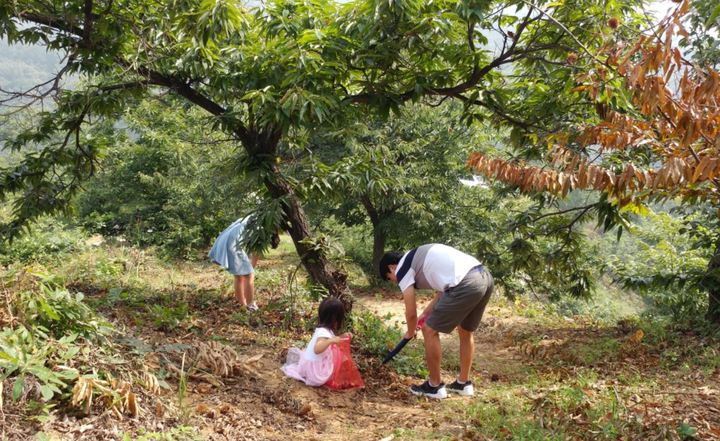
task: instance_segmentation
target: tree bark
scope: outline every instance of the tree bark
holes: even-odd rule
[[[708,321],[720,326],[720,241],[717,242],[715,247],[715,251],[709,262],[708,267],[705,284],[708,290],[708,309],[706,317]]]
[[[378,211],[368,196],[366,195],[361,197],[361,201],[367,213],[373,227],[373,243],[372,266],[373,275],[380,277],[378,272],[380,260],[384,254],[387,235],[383,228],[380,225],[383,219],[382,213]]]
[[[264,180],[264,184],[273,198],[283,200],[283,210],[286,222],[286,229],[292,239],[299,256],[312,281],[326,288],[329,294],[340,299],[349,313],[352,309],[352,297],[347,284],[347,274],[343,271],[334,267],[322,251],[321,247],[313,247],[314,241],[306,215],[300,202],[292,187],[282,174],[280,170],[274,162],[266,163],[269,171]],[[248,153],[256,159],[260,160],[265,157],[274,159],[275,147],[278,143],[272,144],[275,139],[270,139],[270,145],[265,144],[257,148],[249,148],[245,146]]]
[[[379,267],[380,261],[385,252],[386,234],[384,230],[380,228],[375,227],[373,230],[373,253],[372,262],[373,270],[376,276],[380,278],[379,271]]]

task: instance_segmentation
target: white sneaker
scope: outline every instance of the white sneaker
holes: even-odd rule
[[[455,380],[454,382],[446,386],[446,388],[449,392],[456,393],[462,396],[474,396],[474,389],[473,385],[471,381],[467,381],[466,383],[462,384]]]
[[[413,395],[420,396],[426,396],[430,398],[439,399],[445,399],[447,396],[447,392],[444,383],[442,383],[438,386],[434,387],[430,385],[429,381],[425,381],[422,385],[415,385],[411,386],[410,391]]]
[[[258,305],[254,302],[246,306],[248,311],[258,311],[259,309]]]

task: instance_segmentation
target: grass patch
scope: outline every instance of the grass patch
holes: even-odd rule
[[[518,393],[518,390],[501,388],[484,391],[483,397],[473,400],[464,413],[469,423],[465,434],[480,438],[485,437],[500,439],[551,440],[562,440],[566,439],[564,432],[560,428],[546,427],[543,421],[535,418],[532,401]]]
[[[577,345],[573,345],[571,349],[579,362],[586,366],[591,366],[603,361],[616,358],[622,343],[615,338],[605,336],[594,340],[589,340]]]
[[[612,440],[637,432],[637,425],[625,418],[615,389],[601,380],[595,371],[581,371],[578,377],[564,382],[553,376],[531,377],[523,384],[496,386],[486,390],[462,410],[469,424],[464,437],[472,439],[533,440],[558,440],[575,439]]]

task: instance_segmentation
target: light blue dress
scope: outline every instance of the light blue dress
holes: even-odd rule
[[[249,216],[237,220],[223,231],[218,237],[208,255],[211,261],[219,265],[224,268],[233,275],[248,275],[254,272],[251,262],[245,251],[238,246],[239,241],[247,226]]]

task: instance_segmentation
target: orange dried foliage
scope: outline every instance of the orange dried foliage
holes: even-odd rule
[[[468,164],[480,173],[517,187],[524,192],[544,191],[563,196],[573,189],[592,189],[608,193],[623,204],[651,194],[676,194],[717,200],[720,183],[716,179],[720,177],[720,73],[710,68],[703,69],[683,59],[679,49],[672,44],[674,35],[687,35],[680,19],[689,9],[688,0],[683,0],[676,10],[660,22],[653,37],[642,35],[631,47],[608,43],[601,54],[606,56],[606,64],[611,65],[624,79],[627,90],[632,92],[632,102],[637,112],[622,113],[606,109],[601,113],[602,121],[582,128],[575,140],[578,144],[599,146],[600,152],[643,148],[649,149],[661,159],[658,168],[644,170],[629,162],[617,173],[589,163],[587,158],[566,148],[570,136],[565,133],[553,133],[546,140],[550,148],[550,168],[489,158],[479,153],[472,154]],[[580,84],[573,91],[586,94],[592,99],[597,99],[607,70],[598,68],[597,73],[580,74],[577,79]]]

